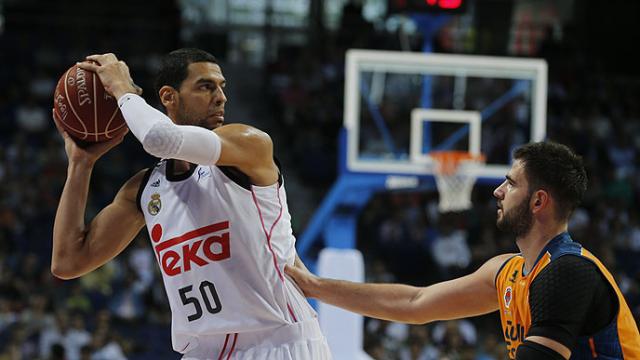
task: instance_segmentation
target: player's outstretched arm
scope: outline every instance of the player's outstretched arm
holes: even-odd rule
[[[67,279],[78,277],[102,265],[123,250],[144,225],[144,220],[135,203],[138,188],[145,172],[138,173],[122,187],[112,203],[100,212],[89,225],[85,225],[85,212],[91,175],[95,162],[106,152],[121,142],[126,130],[112,140],[102,143],[98,143],[85,148],[80,148],[59,125],[55,113],[54,119],[65,142],[65,148],[69,160],[67,176],[54,221],[51,271],[57,277]]]
[[[364,284],[316,277],[298,263],[293,267],[285,266],[285,272],[292,277],[308,297],[312,297],[329,304],[370,317],[393,321],[415,324],[421,324],[439,320],[457,319],[489,313],[498,309],[498,303],[494,281],[498,268],[512,255],[506,254],[490,259],[472,274],[449,281],[439,283],[426,287],[417,287],[399,284]]]

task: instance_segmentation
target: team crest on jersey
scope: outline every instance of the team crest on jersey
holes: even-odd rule
[[[503,296],[505,307],[508,308],[512,300],[513,295],[512,294],[512,290],[511,286],[509,286],[505,289],[504,298]]]
[[[160,212],[162,205],[160,198],[160,195],[157,193],[155,193],[151,195],[151,199],[148,204],[148,212],[152,215],[156,215]]]

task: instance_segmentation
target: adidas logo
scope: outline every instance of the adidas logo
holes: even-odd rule
[[[153,182],[150,186],[153,187],[159,187],[160,185],[160,179],[157,179],[157,180]]]

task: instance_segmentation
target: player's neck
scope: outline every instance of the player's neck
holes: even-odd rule
[[[564,223],[544,224],[536,222],[527,234],[515,240],[525,260],[525,272],[527,273],[531,271],[540,253],[549,242],[558,235],[564,232],[566,232],[568,227],[566,222]]]

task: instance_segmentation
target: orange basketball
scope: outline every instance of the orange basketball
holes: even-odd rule
[[[54,96],[54,109],[62,125],[69,135],[78,140],[86,142],[100,142],[108,140],[118,135],[126,128],[126,124],[117,104],[117,100],[106,92],[97,74],[80,68],[74,65],[63,74],[57,84]]]

